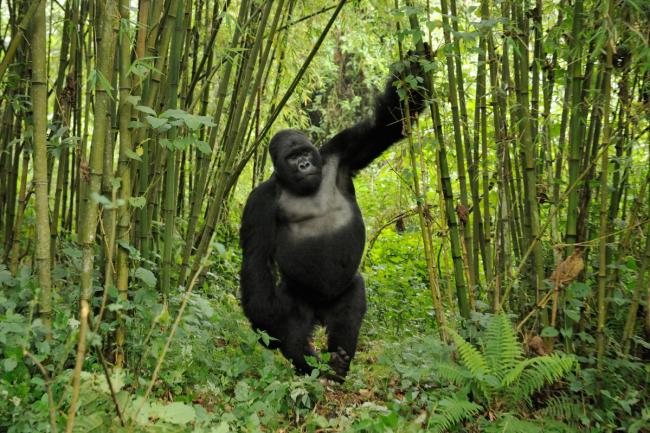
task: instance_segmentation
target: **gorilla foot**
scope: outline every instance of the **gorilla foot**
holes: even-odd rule
[[[351,362],[351,358],[345,350],[339,346],[335,352],[331,352],[330,356],[329,365],[333,372],[327,377],[337,382],[342,383],[345,379],[347,373]]]

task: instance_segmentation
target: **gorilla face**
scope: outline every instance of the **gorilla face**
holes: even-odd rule
[[[322,179],[322,159],[319,152],[310,142],[306,135],[298,131],[292,130],[285,130],[278,133],[272,138],[269,148],[276,175],[282,186],[292,192],[299,195],[308,195],[317,191]]]

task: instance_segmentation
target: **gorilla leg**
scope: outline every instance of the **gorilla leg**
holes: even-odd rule
[[[316,323],[315,314],[311,307],[296,299],[287,285],[286,281],[282,281],[277,290],[277,299],[287,305],[291,305],[291,308],[283,312],[282,316],[277,317],[272,332],[270,335],[278,340],[274,342],[275,348],[279,347],[284,356],[292,362],[297,371],[307,374],[311,372],[311,368],[305,360],[305,356],[317,356],[310,342],[311,336]]]
[[[280,349],[284,356],[291,361],[298,372],[306,374],[310,373],[312,369],[304,358],[307,356],[317,356],[311,344],[310,340],[315,324],[314,312],[301,308],[299,313],[294,316],[287,318],[283,326],[284,330],[283,335],[278,336]]]
[[[365,287],[362,277],[357,274],[344,294],[331,305],[324,309],[322,314],[328,335],[328,350],[331,354],[330,365],[337,375],[336,379],[342,380],[348,372],[351,360],[355,355],[359,332],[363,317],[366,311]]]

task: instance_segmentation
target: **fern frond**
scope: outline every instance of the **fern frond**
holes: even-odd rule
[[[572,425],[564,423],[560,421],[553,420],[549,420],[545,419],[542,423],[543,427],[543,431],[546,433],[579,433],[583,431],[584,426],[580,425]]]
[[[518,341],[512,325],[506,314],[502,313],[491,317],[489,324],[483,335],[483,341],[484,353],[488,366],[494,375],[499,378],[503,377],[516,365],[520,362],[523,357],[523,351]]]
[[[460,386],[464,386],[469,384],[472,382],[473,376],[468,369],[453,363],[446,362],[444,363],[440,363],[435,366],[434,370],[439,379],[450,382],[455,385]]]
[[[489,374],[490,370],[484,356],[472,345],[461,337],[458,333],[451,329],[449,331],[456,345],[462,361],[465,366],[475,377],[481,377]]]
[[[559,396],[554,396],[549,398],[546,404],[546,407],[540,410],[539,414],[546,418],[550,418],[565,422],[574,425],[580,424],[580,419],[586,415],[584,406],[576,402],[568,396],[564,395]]]
[[[533,392],[537,391],[547,384],[552,383],[562,378],[573,368],[575,361],[573,357],[551,354],[551,355],[524,360],[515,367],[503,380],[503,384],[508,387],[510,396],[515,400],[519,400],[523,399],[528,401]]]
[[[453,426],[466,419],[475,415],[482,410],[481,406],[468,400],[452,399],[444,399],[439,401],[439,405],[437,408],[437,413],[432,414],[429,420],[430,431],[437,433],[447,432]]]

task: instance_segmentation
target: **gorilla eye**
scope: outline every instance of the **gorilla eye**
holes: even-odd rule
[[[287,159],[292,160],[302,157],[306,157],[309,156],[310,153],[306,151],[296,151],[298,152],[294,152],[288,155]]]

